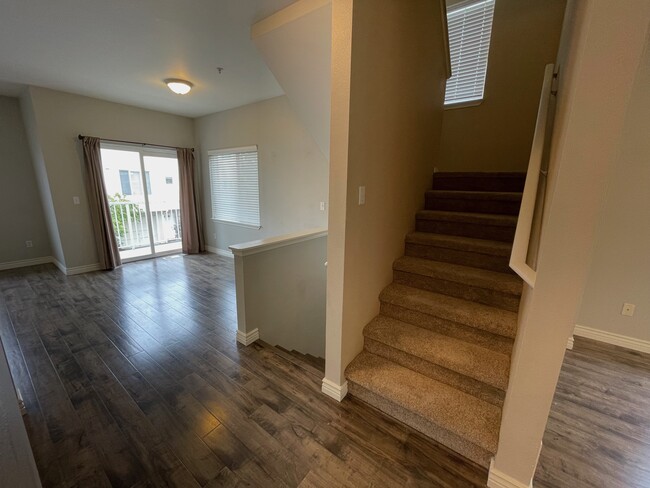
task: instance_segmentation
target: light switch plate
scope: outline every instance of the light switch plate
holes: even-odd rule
[[[80,205],[80,198],[77,196],[73,196],[73,204],[76,205]]]

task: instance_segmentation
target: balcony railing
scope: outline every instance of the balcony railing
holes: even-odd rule
[[[130,202],[109,202],[110,210],[117,243],[120,250],[136,249],[150,246],[150,235],[149,220],[153,234],[153,242],[157,245],[181,241],[181,225],[180,208],[172,208],[151,210],[148,219],[144,205]]]

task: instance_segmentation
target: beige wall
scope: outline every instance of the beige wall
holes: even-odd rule
[[[299,0],[268,18],[255,24],[252,29],[253,41],[289,100],[292,108],[314,139],[325,156],[329,158],[330,125],[331,4],[328,0]]]
[[[277,247],[254,253],[235,257],[236,277],[244,282],[237,284],[237,290],[244,302],[245,332],[249,333],[255,329],[259,330],[260,339],[272,345],[323,358],[325,351],[325,307],[326,283],[327,235],[318,237]]]
[[[581,296],[586,284],[599,213],[606,189],[608,174],[620,151],[627,110],[645,45],[650,17],[650,2],[643,0],[620,0],[614,4],[597,0],[578,0],[567,40],[566,58],[562,56],[557,116],[551,153],[545,225],[542,232],[535,289],[526,288],[520,310],[519,330],[515,345],[509,385],[504,407],[499,444],[493,471],[503,473],[527,487],[533,476],[567,341],[579,310]]]
[[[38,180],[46,179],[47,184],[40,184],[42,198],[46,203],[46,218],[48,222],[54,255],[68,268],[90,265],[97,263],[96,250],[84,186],[83,159],[78,134],[107,138],[176,146],[190,147],[194,145],[192,119],[31,86],[24,102],[24,108]],[[73,205],[73,196],[80,196],[81,205]],[[60,237],[60,250],[56,238],[57,232]],[[47,203],[51,199],[51,209]]]
[[[527,167],[545,64],[555,63],[566,0],[496,0],[484,100],[479,106],[444,110],[440,161],[435,165],[442,171],[525,171]]]
[[[0,264],[10,262],[49,256],[51,254],[48,234],[43,213],[38,187],[18,98],[0,97],[0,161],[2,161],[0,169],[0,231],[2,235],[0,242]],[[27,248],[24,241],[32,240],[33,248]]]
[[[414,227],[415,212],[423,206],[424,192],[430,186],[433,167],[437,160],[442,114],[442,96],[446,74],[440,3],[426,0],[404,2],[400,0],[333,0],[331,168],[330,175],[330,213],[329,217],[326,378],[338,385],[343,384],[343,369],[362,348],[362,329],[378,311],[380,290],[391,281],[393,260],[402,254],[405,234]],[[366,186],[366,205],[358,206],[358,186]]]
[[[290,106],[287,97],[283,96],[195,119],[196,142],[200,149],[205,232],[208,245],[226,251],[230,245],[284,234],[295,231],[326,226],[327,212],[319,210],[320,201],[327,201],[328,169],[327,161]],[[208,150],[258,145],[261,229],[247,228],[231,224],[211,220],[211,197],[209,179]]]
[[[630,102],[630,106],[625,123],[620,151],[616,161],[608,176],[608,190],[600,217],[588,280],[577,321],[581,325],[650,342],[650,133],[650,44],[647,44]],[[637,308],[633,317],[620,315],[624,302],[636,304]]]
[[[37,183],[50,244],[52,257],[60,263],[65,263],[65,262],[57,220],[48,179],[47,172],[38,134],[38,130],[31,96],[27,90],[21,98],[20,104],[24,122],[33,165]]]

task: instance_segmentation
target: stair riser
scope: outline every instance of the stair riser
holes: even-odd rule
[[[405,285],[447,295],[496,307],[515,312],[519,309],[520,296],[509,294],[495,290],[477,287],[466,284],[449,281],[428,276],[421,275],[394,270],[394,282]]]
[[[436,210],[490,214],[513,215],[519,215],[520,201],[492,200],[462,198],[440,198],[427,193],[425,207],[428,210]]]
[[[525,181],[525,175],[520,177],[473,177],[467,176],[445,177],[434,175],[432,189],[435,190],[460,191],[478,191],[511,192],[523,192]]]
[[[508,327],[495,324],[491,327],[484,329],[461,323],[403,307],[387,302],[381,302],[380,312],[389,317],[462,340],[482,346],[504,354],[511,354],[515,332]]]
[[[390,360],[402,366],[441,382],[449,385],[489,403],[502,407],[505,395],[505,384],[501,390],[495,386],[486,383],[458,372],[448,369],[443,366],[433,363],[411,355],[365,336],[364,346],[367,351]]]
[[[423,219],[417,219],[416,224],[416,230],[420,232],[428,232],[440,234],[469,237],[506,242],[511,242],[514,240],[515,226],[499,226],[476,224],[461,222]]]
[[[350,394],[429,437],[463,456],[488,469],[493,453],[447,430],[428,420],[423,418],[392,402],[366,389],[352,381],[347,381]],[[496,445],[492,450],[496,453]]]
[[[411,243],[407,242],[405,246],[405,254],[409,256],[456,264],[493,271],[508,273],[514,273],[509,266],[509,256],[497,256],[472,252]]]

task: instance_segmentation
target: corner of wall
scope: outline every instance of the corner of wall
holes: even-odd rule
[[[23,121],[28,142],[42,206],[49,237],[52,254],[54,258],[65,266],[65,258],[64,254],[51,192],[47,170],[41,145],[37,119],[33,100],[34,88],[29,86],[20,99],[20,104]]]

